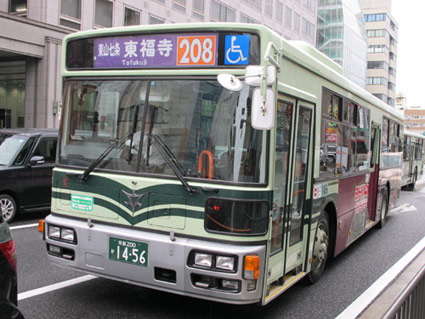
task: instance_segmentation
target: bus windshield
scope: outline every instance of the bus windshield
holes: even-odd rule
[[[171,79],[151,80],[129,80],[68,80],[65,89],[64,112],[67,112],[62,128],[59,164],[86,168],[96,161],[97,168],[107,170],[141,174],[174,175],[176,166],[185,178],[197,178],[240,183],[265,183],[266,175],[266,164],[267,132],[253,129],[250,124],[250,113],[252,89],[244,83],[241,91],[233,92],[224,88],[215,80],[210,79],[198,80]]]

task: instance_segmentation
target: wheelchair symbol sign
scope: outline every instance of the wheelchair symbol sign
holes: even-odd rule
[[[247,65],[249,62],[249,53],[250,35],[227,35],[225,38],[225,65]]]

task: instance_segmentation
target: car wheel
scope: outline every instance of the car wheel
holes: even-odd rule
[[[3,195],[0,195],[0,209],[3,219],[5,222],[9,222],[15,217],[17,212],[17,208],[15,200],[10,196],[5,194],[1,194]]]

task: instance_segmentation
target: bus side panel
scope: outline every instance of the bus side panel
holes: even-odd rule
[[[355,176],[342,179],[339,182],[338,202],[337,213],[338,218],[337,229],[337,237],[335,251],[335,256],[341,252],[357,238],[363,234],[365,230],[365,226],[368,219],[367,203],[368,199],[368,189],[369,181],[367,181],[366,175]]]
[[[391,208],[395,207],[398,197],[399,199],[402,180],[401,181],[402,167],[397,167],[389,169],[380,170],[380,180],[379,184],[381,190],[386,187],[388,187],[389,195],[389,207]]]

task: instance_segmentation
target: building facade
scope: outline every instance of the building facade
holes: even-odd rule
[[[421,135],[425,135],[425,108],[418,106],[411,106],[411,107],[404,109],[405,129],[409,131],[414,132]]]
[[[352,81],[363,88],[365,88],[365,81],[367,61],[366,62],[367,43],[366,38],[365,25],[361,16],[361,10],[358,0],[318,0],[318,7],[317,38],[317,48],[336,62],[342,66],[343,74]]]
[[[395,107],[396,91],[397,50],[398,32],[398,26],[391,14],[391,0],[361,0],[365,23],[368,43],[368,56],[366,84],[366,89],[371,93],[391,106]]]
[[[315,46],[316,38],[317,0],[231,0],[227,1],[209,0],[2,0],[0,7],[0,127],[58,127],[58,123],[63,84],[60,74],[62,38],[68,33],[96,28],[165,23],[176,23],[221,21],[230,22],[260,23],[268,26],[287,39],[304,40]]]
[[[407,107],[407,99],[406,95],[402,92],[398,92],[396,95],[395,107],[397,111],[403,113],[404,111]]]

